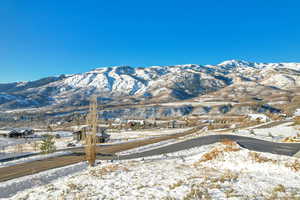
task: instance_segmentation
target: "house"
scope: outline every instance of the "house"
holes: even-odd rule
[[[127,124],[135,124],[144,125],[145,124],[145,120],[127,120]]]
[[[249,114],[247,115],[250,120],[255,121],[266,122],[270,120],[269,117],[264,114]]]
[[[110,139],[110,135],[106,133],[106,128],[100,127],[98,127],[98,132],[96,134],[96,143],[102,143],[106,142]],[[80,130],[75,132],[73,132],[73,139],[77,141],[81,141],[85,140],[86,136],[87,131],[88,133],[87,127],[85,127]]]
[[[168,123],[168,128],[182,128],[186,127],[187,123],[186,121],[172,120],[169,122]]]
[[[10,131],[7,135],[7,137],[12,138],[23,138],[34,134],[34,130],[32,129],[27,128],[25,129],[17,128],[19,129],[14,129]]]
[[[295,110],[294,115],[296,117],[300,117],[300,108],[299,108]]]

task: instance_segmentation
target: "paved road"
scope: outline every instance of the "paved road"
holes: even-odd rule
[[[158,155],[166,153],[170,153],[195,147],[211,144],[222,141],[222,140],[227,139],[235,141],[242,147],[250,150],[262,152],[267,152],[275,154],[283,155],[292,156],[297,153],[300,149],[300,143],[276,143],[258,139],[248,137],[233,135],[224,135],[215,135],[205,136],[185,141],[173,144],[148,151],[121,156],[119,158],[120,160],[138,158],[150,156]]]
[[[166,146],[142,152],[119,156],[120,157],[98,155],[97,158],[103,160],[119,159],[121,160],[146,157],[174,152],[191,148],[215,143],[227,139],[235,141],[241,146],[250,150],[262,152],[268,152],[281,155],[286,155],[291,156],[300,151],[300,143],[276,143],[253,138],[241,136],[220,134],[221,135],[213,135],[200,137],[180,142]],[[46,170],[80,162],[84,160],[84,153],[80,151],[72,155],[64,156],[31,162],[4,168],[0,168],[0,182]],[[101,147],[100,151],[110,154],[114,154],[114,153],[154,143],[168,139],[179,137],[185,135],[190,134],[201,129],[199,128],[191,130],[178,134],[174,134],[173,137],[169,136],[164,136],[157,138],[129,143],[125,143],[118,146],[111,145],[104,149]]]
[[[40,172],[51,169],[65,166],[76,163],[81,162],[85,160],[84,153],[84,147],[74,147],[76,148],[71,148],[60,151],[73,151],[74,154],[55,157],[33,161],[12,166],[0,168],[0,182]],[[135,148],[149,144],[151,144],[166,140],[172,139],[184,136],[199,131],[204,127],[197,127],[183,132],[147,139],[129,142],[116,144],[112,145],[105,145],[97,146],[97,150],[99,158],[108,159],[114,159],[110,156],[102,156],[105,155],[111,155],[123,151]]]

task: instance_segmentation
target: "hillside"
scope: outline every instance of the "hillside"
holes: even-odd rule
[[[91,95],[98,94],[100,103],[155,103],[170,102],[182,100],[205,98],[208,93],[210,97],[218,97],[235,101],[239,101],[243,98],[249,99],[253,98],[263,100],[272,101],[271,97],[276,97],[276,101],[282,101],[282,96],[288,99],[300,86],[300,63],[256,63],[243,61],[232,60],[225,61],[217,65],[198,65],[154,66],[143,68],[135,68],[127,66],[108,67],[98,68],[82,74],[64,75],[57,77],[48,77],[35,81],[0,84],[0,109],[5,110],[27,108],[35,108],[47,106],[54,106],[58,107],[87,105]]]

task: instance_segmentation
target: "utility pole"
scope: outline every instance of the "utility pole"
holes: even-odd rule
[[[90,102],[89,111],[88,115],[87,116],[87,124],[88,126],[86,132],[86,137],[85,139],[86,145],[85,147],[86,159],[89,163],[90,166],[94,166],[95,165],[96,155],[96,136],[98,124],[97,102],[97,97],[95,96],[93,96]]]

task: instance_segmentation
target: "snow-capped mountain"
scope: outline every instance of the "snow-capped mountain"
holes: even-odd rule
[[[230,60],[216,65],[197,65],[155,66],[143,68],[135,68],[127,66],[122,66],[99,68],[93,70],[82,74],[64,75],[57,77],[48,77],[36,81],[0,84],[0,108],[5,109],[16,108],[39,107],[53,105],[61,106],[76,105],[86,105],[91,95],[97,94],[102,102],[114,102],[118,103],[123,102],[163,102],[175,100],[181,100],[193,98],[212,92],[217,93],[226,90],[233,92],[230,88],[238,87],[246,89],[251,86],[254,91],[256,86],[264,90],[284,91],[291,90],[300,86],[300,63],[257,63],[244,61]]]

